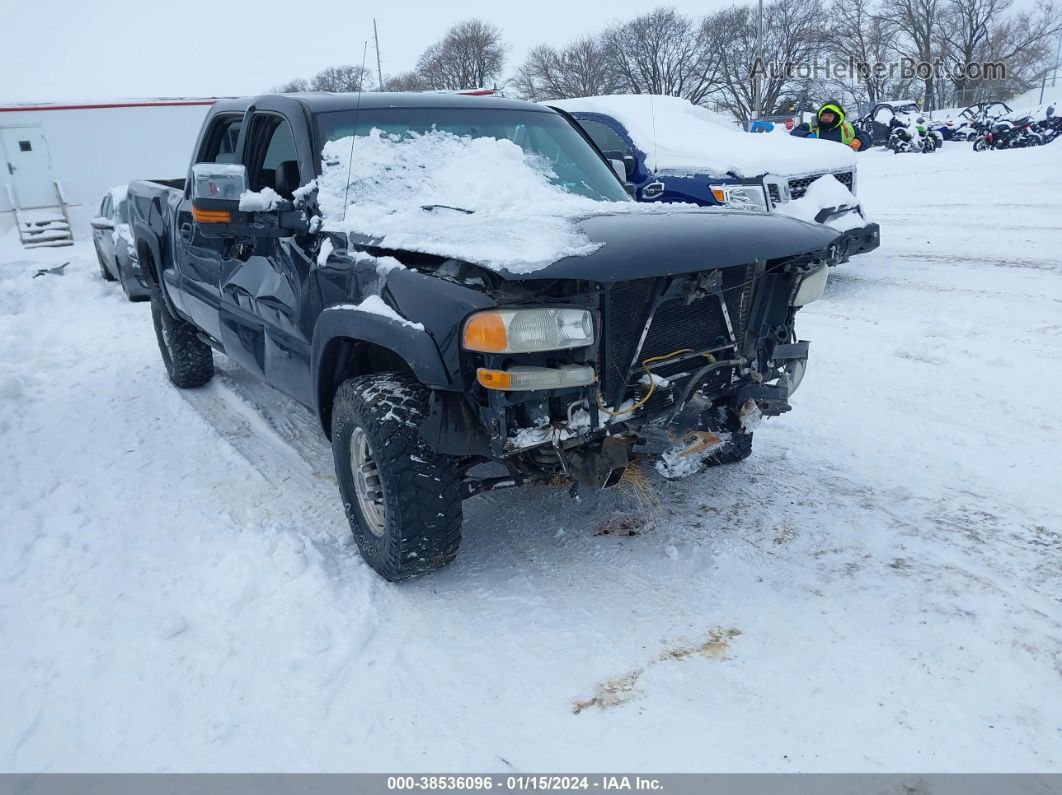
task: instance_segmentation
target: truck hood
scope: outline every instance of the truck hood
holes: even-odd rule
[[[560,278],[585,280],[605,283],[702,271],[813,253],[823,250],[839,236],[837,231],[824,226],[777,215],[752,211],[691,209],[662,214],[634,215],[620,213],[596,215],[577,221],[578,229],[600,247],[588,255],[564,257],[543,268],[527,273],[513,273],[500,268],[494,270],[507,279],[517,281]]]

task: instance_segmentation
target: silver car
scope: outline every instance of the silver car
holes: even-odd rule
[[[144,301],[150,297],[150,289],[142,274],[128,224],[128,207],[127,186],[123,185],[111,189],[102,200],[96,217],[92,219],[93,238],[102,277],[108,281],[119,281],[129,301]]]

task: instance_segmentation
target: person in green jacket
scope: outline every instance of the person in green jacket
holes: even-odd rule
[[[856,130],[853,125],[846,120],[844,109],[838,101],[829,101],[821,106],[812,122],[798,125],[792,130],[791,135],[799,137],[816,138],[838,142],[850,147],[858,152],[866,143],[865,136]]]

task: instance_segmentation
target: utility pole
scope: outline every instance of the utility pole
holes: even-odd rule
[[[1052,81],[1052,87],[1054,88],[1057,84],[1057,80],[1060,63],[1060,56],[1062,56],[1062,29],[1060,29],[1058,37],[1059,41],[1056,51],[1056,55],[1055,66]]]
[[[763,61],[763,0],[759,0],[758,7],[757,57],[754,92],[753,120],[759,120],[762,114],[762,70],[764,66]]]
[[[377,29],[376,19],[373,17],[374,37],[377,61],[378,77],[378,89],[382,92],[384,88],[382,74],[381,58],[380,54],[379,41]]]

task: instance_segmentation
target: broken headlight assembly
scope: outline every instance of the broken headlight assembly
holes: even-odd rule
[[[570,308],[536,308],[532,309],[501,309],[476,312],[465,321],[462,336],[462,345],[467,350],[489,353],[525,353],[561,350],[591,346],[595,340],[593,317],[589,310]]]
[[[724,184],[708,186],[716,200],[728,207],[738,209],[748,209],[762,211],[768,211],[766,196],[763,186],[757,185],[735,185]]]
[[[790,305],[796,307],[802,307],[820,298],[823,294],[828,278],[828,265],[824,262],[820,262],[817,268],[813,267],[802,274],[798,275],[792,299]]]

